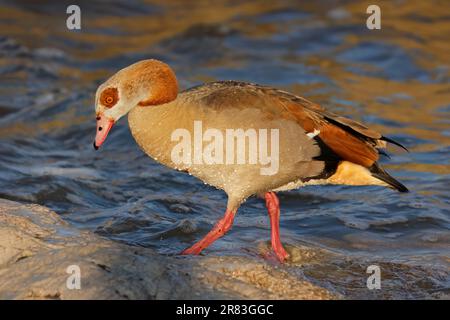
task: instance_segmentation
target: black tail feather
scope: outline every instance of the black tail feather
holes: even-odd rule
[[[386,183],[392,188],[400,192],[409,192],[409,191],[406,186],[405,186],[391,176],[383,169],[376,163],[374,163],[369,169],[373,177],[385,182]]]
[[[405,147],[399,143],[391,139],[384,136],[383,136],[379,139],[390,143],[391,143],[400,147],[406,151],[409,152],[409,150]]]
[[[379,149],[377,150],[379,154],[384,156],[389,159],[391,158],[389,154],[383,150]]]

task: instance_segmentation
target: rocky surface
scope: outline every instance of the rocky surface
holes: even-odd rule
[[[150,249],[125,245],[102,238],[90,232],[78,230],[62,220],[56,213],[42,206],[31,204],[24,204],[0,199],[0,299],[332,299],[338,297],[324,289],[290,274],[276,264],[262,259],[228,256],[223,257],[211,256],[186,257],[161,255]],[[70,266],[78,266],[80,273],[80,289],[73,288],[74,275],[70,273]]]

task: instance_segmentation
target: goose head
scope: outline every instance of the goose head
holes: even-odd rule
[[[143,60],[129,66],[119,71],[98,87],[95,99],[95,108],[97,124],[94,145],[96,150],[102,145],[114,124],[123,116],[127,114],[130,110],[136,107],[150,107],[167,103],[176,99],[178,92],[178,86],[175,74],[168,65],[158,60],[151,59],[149,60]]]

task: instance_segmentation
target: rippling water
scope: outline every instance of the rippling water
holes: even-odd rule
[[[207,81],[230,79],[257,82],[278,87],[306,97],[332,110],[364,122],[408,147],[411,153],[391,152],[392,159],[384,158],[381,163],[411,190],[407,195],[376,187],[309,187],[280,195],[282,239],[294,257],[301,246],[318,247],[336,255],[325,263],[304,267],[294,260],[284,268],[351,298],[439,298],[449,294],[449,281],[450,91],[450,22],[448,1],[382,1],[382,31],[368,31],[365,26],[365,5],[348,2],[317,2],[313,5],[297,1],[276,3],[219,1],[212,6],[209,1],[166,1],[162,3],[114,0],[109,3],[82,1],[82,31],[68,31],[65,26],[67,0],[51,4],[28,1],[2,2],[0,8],[0,197],[48,206],[79,228],[90,229],[113,240],[154,248],[162,253],[173,254],[190,245],[206,233],[223,213],[226,202],[225,194],[204,185],[193,177],[160,166],[140,151],[130,134],[125,119],[117,125],[100,151],[94,152],[92,145],[95,129],[93,98],[97,86],[118,69],[144,58],[155,57],[170,63],[184,88]],[[269,226],[264,204],[260,199],[250,199],[241,208],[231,232],[206,251],[209,255],[238,254],[261,259],[258,249],[269,246]],[[380,265],[383,290],[369,291],[366,287],[366,267],[371,264]]]

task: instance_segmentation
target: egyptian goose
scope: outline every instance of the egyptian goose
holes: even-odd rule
[[[230,81],[208,83],[179,92],[175,74],[166,63],[151,59],[137,62],[117,72],[98,88],[95,99],[97,126],[94,148],[98,149],[102,145],[115,122],[128,113],[129,127],[136,142],[146,154],[165,166],[191,174],[206,183],[227,192],[228,200],[225,214],[205,237],[185,250],[181,254],[198,254],[230,229],[237,210],[246,199],[254,194],[264,196],[271,224],[271,244],[276,257],[282,262],[288,258],[288,254],[283,247],[279,235],[279,201],[275,192],[289,190],[313,184],[375,185],[388,187],[405,193],[407,188],[384,171],[376,161],[388,142],[402,146],[357,122],[333,113],[306,99],[271,87],[249,83]],[[231,145],[237,156],[228,150],[230,145],[224,142],[230,132],[244,134],[241,144]],[[270,140],[269,146],[258,144],[251,155],[251,139],[256,138]],[[180,145],[181,140],[191,138],[197,134],[197,143]],[[236,160],[245,148],[249,149],[248,156],[241,162]],[[257,161],[263,152],[271,156],[262,161]],[[271,157],[276,164],[268,164]],[[209,155],[204,152],[209,147]]]

